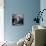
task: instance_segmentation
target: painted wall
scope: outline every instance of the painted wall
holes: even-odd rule
[[[5,4],[4,9],[4,18],[5,16],[4,21],[5,23],[4,24],[5,30],[4,28],[5,40],[10,41],[17,41],[21,38],[25,36],[30,30],[31,32],[32,25],[32,21],[35,16],[36,18],[36,14],[35,14],[38,10],[39,12],[40,6],[40,0],[7,0],[3,1],[5,2],[4,6]],[[24,25],[23,26],[19,25],[21,26],[12,26],[12,15],[13,13],[17,13],[24,14]]]
[[[5,0],[0,0],[0,42],[3,42],[4,40],[4,2],[3,1]]]
[[[41,0],[40,3],[40,10],[43,11],[41,10],[46,9],[46,0]],[[44,20],[43,23],[41,20],[40,25],[46,26],[46,11],[44,11],[42,16]]]

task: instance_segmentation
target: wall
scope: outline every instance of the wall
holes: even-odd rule
[[[40,3],[40,7],[41,11],[44,9],[46,9],[46,4],[46,0],[41,0]],[[43,16],[43,23],[41,20],[40,25],[46,26],[46,19],[45,21],[46,17],[46,10],[43,12],[42,18]]]
[[[25,36],[30,30],[31,32],[32,25],[32,21],[34,17],[36,17],[35,11],[36,12],[38,12],[40,8],[40,0],[5,0],[4,3],[5,1],[4,6],[5,4],[4,9],[4,23],[5,21],[4,25],[5,29],[4,30],[5,40],[10,41],[17,41],[21,38]],[[19,25],[21,26],[12,26],[12,15],[13,13],[17,13],[24,14],[24,25],[23,26]]]
[[[0,0],[0,42],[4,41],[4,4],[3,1],[5,0]]]

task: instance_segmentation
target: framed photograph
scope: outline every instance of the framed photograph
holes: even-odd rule
[[[13,26],[18,25],[23,25],[24,23],[24,15],[16,14],[12,14],[12,25],[15,25]]]

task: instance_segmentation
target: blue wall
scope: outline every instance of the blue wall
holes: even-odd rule
[[[21,38],[25,36],[31,29],[32,25],[32,21],[35,16],[36,18],[36,16],[35,12],[39,11],[40,7],[40,0],[7,0],[3,1],[5,2],[4,6],[5,4],[4,10],[4,14],[5,20],[4,18],[5,22],[4,20],[5,24],[4,22],[5,30],[4,28],[5,32],[4,34],[5,36],[5,40],[10,41],[17,41]],[[12,14],[14,13],[18,13],[23,14],[24,12],[24,25],[22,26],[12,26]]]
[[[40,25],[45,26],[46,28],[46,10],[43,12],[42,18],[43,16],[43,21],[44,22],[40,21]],[[41,0],[40,3],[40,10],[43,11],[41,10],[46,9],[46,4],[46,0]]]

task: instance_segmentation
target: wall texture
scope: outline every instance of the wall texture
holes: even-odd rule
[[[21,38],[25,36],[30,30],[31,32],[32,25],[32,21],[35,16],[36,18],[36,14],[35,13],[39,11],[40,7],[40,0],[7,0],[3,1],[5,2],[4,6],[5,4],[4,9],[4,18],[5,16],[4,21],[5,23],[4,24],[5,30],[4,28],[5,33],[4,31],[5,39],[5,40],[10,41],[17,41]],[[23,26],[19,25],[21,26],[12,26],[12,15],[13,13],[17,13],[24,14],[24,25]]]

